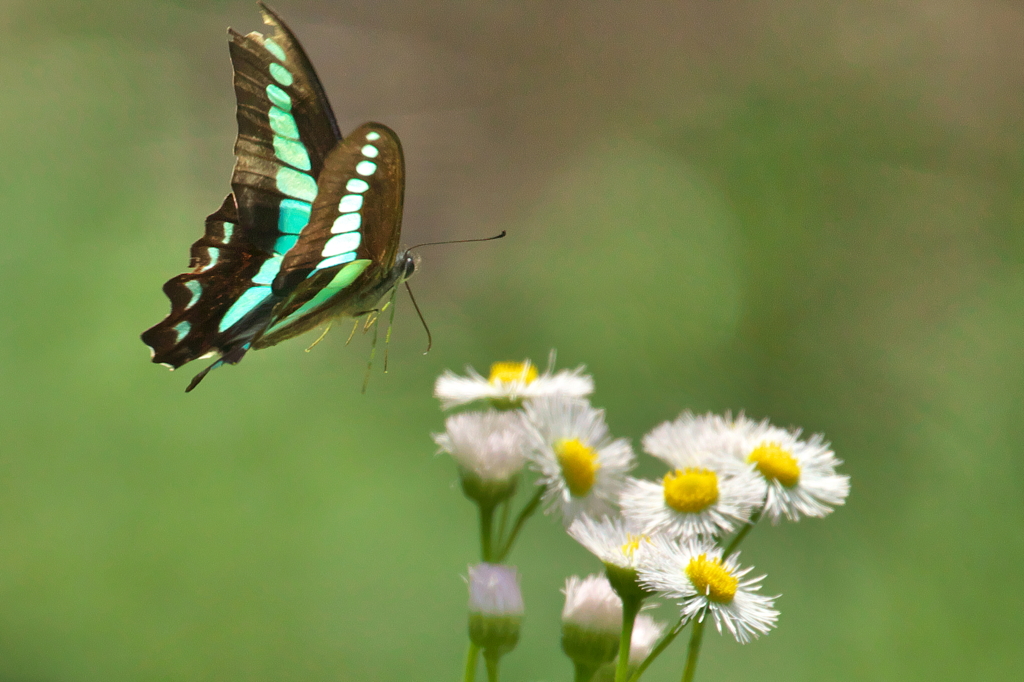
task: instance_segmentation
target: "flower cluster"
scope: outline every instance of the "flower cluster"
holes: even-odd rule
[[[468,478],[474,479],[472,486],[502,490],[485,501],[469,496],[484,504],[500,504],[527,462],[538,475],[536,482],[545,511],[560,515],[567,525],[582,515],[601,516],[613,513],[636,458],[628,441],[611,437],[602,410],[592,407],[586,398],[593,390],[593,380],[580,368],[555,372],[550,368],[541,375],[529,360],[522,362],[495,362],[487,380],[470,367],[463,378],[448,371],[437,380],[434,393],[445,409],[484,400],[491,406],[487,412],[463,412],[448,418],[445,433],[434,435],[435,442],[457,462],[464,487]]]
[[[686,674],[691,680],[705,622],[709,620],[743,644],[768,632],[777,623],[776,597],[760,594],[763,575],[751,577],[752,567],[739,565],[737,548],[760,519],[796,521],[804,517],[824,517],[846,500],[850,478],[835,471],[841,463],[820,434],[804,438],[798,429],[785,429],[743,416],[683,413],[677,419],[657,425],[642,437],[643,450],[665,466],[665,472],[653,481],[629,477],[637,459],[628,440],[611,436],[603,412],[587,400],[595,386],[583,369],[538,372],[531,362],[496,362],[487,379],[470,368],[465,377],[446,372],[436,382],[435,395],[445,409],[483,401],[489,409],[457,413],[447,419],[445,433],[434,435],[435,443],[455,460],[465,495],[480,507],[482,561],[502,563],[527,519],[540,507],[561,518],[569,535],[604,563],[604,575],[567,579],[561,645],[576,667],[576,680],[636,680],[659,653],[689,624],[692,631]],[[677,623],[670,628],[640,613],[656,597],[677,604]],[[526,467],[533,471],[534,493],[509,527],[510,507]],[[500,507],[501,524],[496,534],[492,525]],[[517,637],[521,609],[515,616]]]

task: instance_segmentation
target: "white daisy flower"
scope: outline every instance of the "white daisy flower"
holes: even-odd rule
[[[596,520],[588,515],[581,515],[571,523],[567,530],[570,536],[598,558],[607,566],[611,566],[621,569],[636,569],[638,565],[638,553],[642,553],[642,545],[646,545],[648,538],[621,517],[606,517]]]
[[[451,416],[446,421],[446,432],[432,435],[441,452],[449,453],[457,464],[466,494],[472,499],[478,499],[485,502],[496,502],[513,493],[520,473],[526,463],[525,438],[521,413],[490,410],[486,412],[466,412]]]
[[[640,573],[642,581],[651,589],[659,592],[668,599],[677,599],[684,618],[702,622],[710,611],[720,634],[724,626],[742,645],[775,627],[779,613],[774,608],[774,597],[758,594],[764,577],[746,578],[752,567],[739,568],[735,554],[723,560],[722,551],[713,542],[699,538],[690,538],[677,543],[664,537],[652,538],[650,551],[644,553]]]
[[[635,620],[631,638],[629,658],[629,666],[637,666],[645,660],[659,640],[664,632],[666,626],[645,614],[641,614]]]
[[[648,538],[626,520],[620,517],[606,517],[596,520],[584,513],[573,521],[567,529],[568,534],[601,560],[616,592],[629,598],[642,600],[651,595],[640,583],[637,571],[639,557],[644,551]]]
[[[537,483],[546,487],[543,498],[548,512],[558,511],[567,525],[583,513],[598,517],[612,512],[627,473],[634,465],[634,454],[627,439],[612,439],[604,420],[604,411],[593,407],[584,399],[541,397],[525,404],[528,456],[541,476]]]
[[[733,428],[743,434],[744,444],[740,453],[741,461],[751,463],[768,486],[764,510],[774,524],[783,517],[796,522],[801,516],[824,517],[836,506],[843,505],[850,489],[849,477],[835,472],[842,461],[837,458],[821,434],[815,434],[806,440],[800,440],[800,430],[787,430],[772,425],[766,420],[759,423],[740,415]]]
[[[695,535],[720,536],[731,532],[750,518],[752,512],[761,506],[765,493],[765,483],[750,464],[742,462],[735,456],[738,446],[732,450],[725,449],[707,435],[723,420],[711,416],[696,418],[685,412],[678,420],[658,425],[643,438],[644,450],[673,467],[660,481],[630,480],[620,498],[623,514],[648,533],[661,532],[677,537],[687,537]]]
[[[643,437],[643,446],[645,451],[677,468],[688,466],[706,454],[727,455],[737,459],[743,459],[743,451],[746,446],[746,429],[743,425],[745,419],[742,414],[735,421],[728,412],[724,415],[713,414],[695,415],[689,411],[684,411],[676,420],[660,424]]]
[[[502,409],[512,409],[520,407],[524,400],[530,400],[544,396],[557,396],[581,398],[591,394],[594,389],[592,377],[584,373],[584,367],[554,372],[552,365],[542,374],[538,374],[537,368],[528,360],[521,362],[500,362],[492,364],[489,377],[485,379],[471,367],[467,367],[467,376],[459,376],[448,370],[436,381],[434,395],[442,402],[442,408],[446,409],[478,400],[489,400],[493,406]]]

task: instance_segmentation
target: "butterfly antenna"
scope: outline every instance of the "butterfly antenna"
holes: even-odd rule
[[[309,352],[324,339],[331,328],[333,322],[333,318],[327,325],[324,330],[321,334],[310,346],[305,349],[305,352]]]
[[[391,312],[389,320],[389,325],[386,333],[383,369],[384,373],[387,373],[388,369],[389,347],[393,324],[395,317],[395,313],[397,306],[395,305],[397,293],[397,287],[392,288],[392,295],[389,304],[391,307]]]
[[[411,247],[406,251],[411,251],[418,248],[426,246],[454,244],[491,241],[505,237],[507,235],[507,231],[503,230],[500,234],[485,238],[476,238],[457,240],[442,241],[423,243]]]
[[[424,355],[428,354],[432,347],[432,337],[431,332],[419,307],[408,282],[406,280],[405,285],[418,316],[426,332],[428,341],[427,349],[424,353]]]

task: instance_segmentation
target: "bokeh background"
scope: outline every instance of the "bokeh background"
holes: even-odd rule
[[[441,370],[558,353],[560,367],[587,363],[614,433],[634,439],[683,410],[737,410],[827,434],[853,480],[849,504],[829,518],[757,530],[743,552],[781,596],[779,629],[746,647],[710,635],[698,675],[702,680],[1007,680],[1024,678],[1024,464],[1024,8],[1014,0],[551,2],[276,1],[316,64],[344,131],[376,119],[399,131],[409,160],[404,242],[477,237],[508,229],[504,242],[429,248],[413,284],[435,337],[434,351],[423,357],[424,333],[404,297],[391,346],[391,367],[359,394],[370,343],[337,330],[307,355],[305,338],[248,356],[239,367],[218,370],[192,395],[181,392],[200,362],[172,375],[152,364],[138,334],[167,313],[161,283],[187,266],[189,246],[227,191],[235,129],[225,29],[262,30],[254,3],[177,0],[0,1],[0,309],[0,681],[457,680],[465,648],[465,566],[477,557],[474,514],[428,436],[443,425],[431,384]],[[557,641],[563,579],[599,568],[550,518],[537,518],[515,550],[528,609],[521,646],[504,660],[504,680],[525,682],[570,679]],[[651,680],[678,680],[684,654],[682,640],[650,670]]]

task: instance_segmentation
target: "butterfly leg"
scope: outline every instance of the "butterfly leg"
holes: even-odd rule
[[[310,346],[305,349],[305,352],[309,352],[325,338],[331,327],[333,323],[333,319],[328,322],[324,330],[321,334]]]
[[[348,337],[345,346],[349,345],[353,338],[358,328],[359,324],[358,318],[354,323],[351,333]]]
[[[362,393],[366,392],[371,374],[372,366],[375,355],[379,326],[374,325],[374,333],[371,345],[371,350],[367,368],[362,388]]]
[[[385,342],[385,347],[383,367],[384,373],[387,373],[388,369],[389,345],[392,331],[396,308],[395,301],[398,288],[396,287],[392,289],[391,300],[386,304],[382,310],[388,308],[386,307],[391,306],[391,311],[388,328],[386,333]]]

